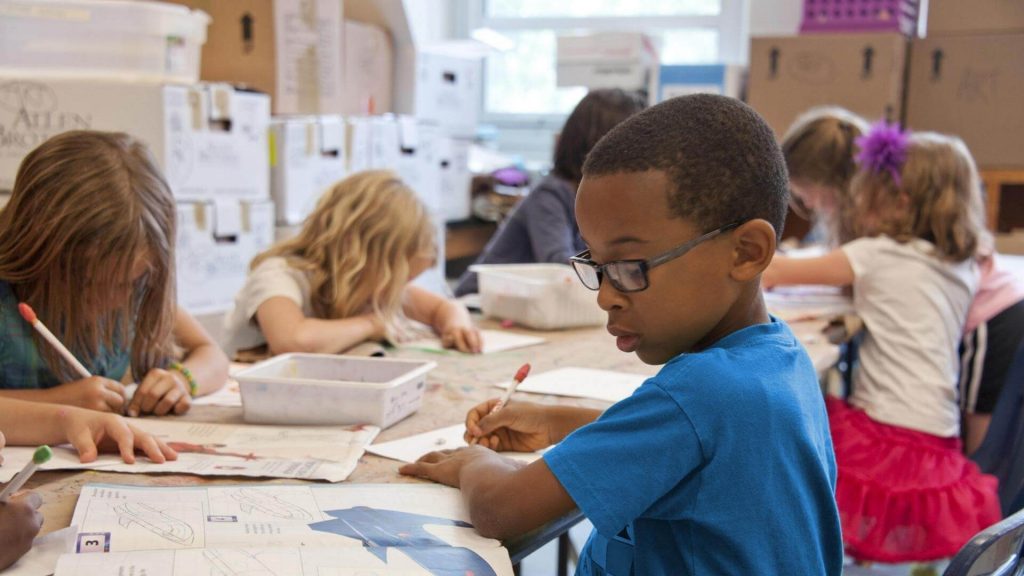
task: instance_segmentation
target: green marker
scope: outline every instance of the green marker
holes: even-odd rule
[[[53,454],[51,450],[46,444],[36,449],[31,460],[12,480],[4,489],[0,494],[0,504],[6,503],[11,495],[18,491],[27,481],[40,465],[44,464],[51,459]]]

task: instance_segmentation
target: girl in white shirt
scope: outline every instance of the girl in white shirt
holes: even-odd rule
[[[435,230],[425,206],[395,174],[385,171],[366,171],[351,176],[326,191],[296,237],[278,243],[254,258],[247,282],[237,296],[234,310],[228,315],[226,328],[229,353],[262,351],[277,354],[288,352],[340,353],[366,341],[402,340],[408,332],[406,318],[426,324],[438,334],[445,346],[468,352],[479,352],[483,343],[464,306],[409,283],[433,265],[436,258]]]
[[[975,257],[983,231],[978,174],[969,152],[959,139],[931,133],[906,134],[881,122],[859,141],[859,170],[852,183],[854,228],[859,238],[820,258],[793,259],[777,256],[763,277],[765,286],[808,283],[853,287],[855,309],[866,329],[849,399],[828,398],[829,417],[839,472],[836,492],[847,553],[861,561],[898,562],[927,561],[953,556],[975,533],[1001,519],[995,478],[983,474],[961,452],[957,390],[959,364],[957,351],[967,312],[979,281]]]

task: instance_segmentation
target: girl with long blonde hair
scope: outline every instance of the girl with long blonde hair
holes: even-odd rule
[[[819,258],[795,259],[776,256],[762,278],[766,286],[803,283],[853,286],[855,312],[864,322],[865,332],[848,399],[830,398],[826,401],[838,469],[836,495],[847,553],[858,560],[896,563],[935,560],[953,556],[972,536],[1001,518],[995,478],[984,474],[961,452],[959,407],[957,399],[958,345],[979,280],[976,258],[984,237],[979,180],[975,164],[962,140],[929,132],[908,135],[896,127],[879,123],[859,142],[858,171],[852,180],[854,228],[858,238]]]
[[[430,326],[441,338],[445,346],[468,352],[480,352],[481,337],[463,306],[409,283],[433,265],[436,259],[435,230],[426,209],[413,192],[395,174],[385,171],[360,172],[334,185],[322,197],[296,237],[278,243],[253,260],[248,281],[237,296],[234,311],[229,314],[226,327],[229,353],[261,351],[277,354],[288,352],[340,353],[369,340],[402,340],[405,333],[405,317]]]
[[[0,397],[64,404],[133,415],[183,413],[189,409],[192,396],[217,390],[227,379],[227,358],[198,323],[175,305],[175,204],[170,190],[145,145],[125,134],[74,130],[53,137],[28,154],[19,167],[10,201],[0,214],[0,386]],[[19,316],[18,303],[25,302],[94,376],[83,378]],[[134,377],[140,384],[131,402],[127,403],[124,382]],[[184,358],[178,359],[175,348],[184,349]]]

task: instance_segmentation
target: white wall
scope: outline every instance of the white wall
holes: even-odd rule
[[[750,33],[752,37],[766,36],[793,35],[798,32],[803,4],[803,0],[750,0]]]

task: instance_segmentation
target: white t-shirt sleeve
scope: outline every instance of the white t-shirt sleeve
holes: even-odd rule
[[[285,297],[293,301],[301,308],[305,308],[306,304],[306,281],[303,272],[291,266],[282,258],[270,258],[262,263],[251,272],[244,288],[243,301],[238,303],[244,314],[246,319],[251,320],[255,315],[260,305],[273,297]]]
[[[856,277],[861,277],[868,271],[870,264],[868,262],[877,257],[881,240],[878,238],[860,238],[840,246],[846,256]]]

